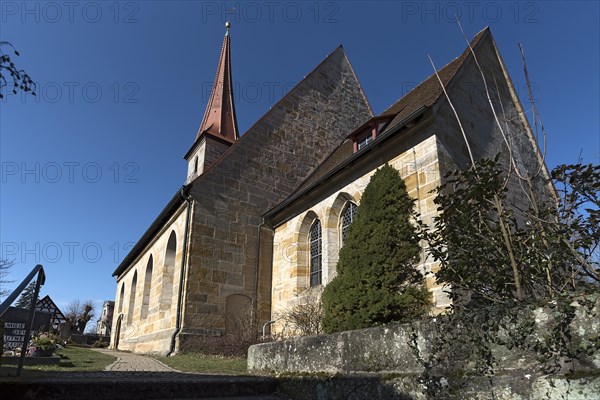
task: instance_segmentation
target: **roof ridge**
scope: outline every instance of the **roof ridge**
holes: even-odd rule
[[[436,103],[440,98],[443,93],[441,86],[435,79],[435,72],[409,92],[402,96],[384,111],[377,116],[382,117],[390,117],[391,120],[381,133],[384,133],[393,128],[413,112],[422,107],[428,107]],[[298,185],[288,198],[301,191],[314,180],[326,174],[336,166],[340,162],[339,158],[345,156],[344,160],[352,155],[348,154],[351,150],[347,144],[348,140],[347,138],[340,142],[338,146],[333,150],[329,154],[305,180]],[[445,86],[451,83],[463,64],[470,54],[469,46],[458,56],[437,71],[440,74]],[[475,47],[489,30],[489,27],[485,27],[474,36],[470,43],[470,47]]]
[[[403,99],[407,97],[427,83],[431,79],[433,79],[436,75],[445,70],[450,68],[453,64],[459,60],[461,60],[455,71],[449,76],[445,86],[448,86],[462,65],[470,54],[470,49],[468,45],[463,52],[442,67],[438,69],[424,79],[416,86],[393,103],[383,111],[380,115],[384,115],[395,106]],[[469,44],[471,47],[475,47],[479,42],[485,33],[490,31],[489,27],[486,26],[475,35]],[[441,96],[442,92],[440,92],[434,100],[434,102]]]
[[[328,60],[337,52],[341,51],[344,56],[347,56],[344,49],[340,44],[330,53],[315,67],[306,75],[290,90],[280,99],[273,105],[251,125],[240,138],[228,148],[211,164],[204,170],[202,174],[198,176],[187,185],[191,186],[198,180],[209,172],[214,168],[231,153],[246,136],[246,133],[251,131],[255,127],[274,109],[281,103],[289,97],[290,97],[292,92],[297,88],[311,76]]]
[[[339,48],[341,48],[352,73],[357,82],[361,93],[365,101],[369,108],[372,117],[375,116],[374,111],[365,92],[353,66],[342,44],[341,45],[340,43]]]

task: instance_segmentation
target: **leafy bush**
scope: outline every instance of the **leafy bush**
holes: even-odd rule
[[[441,266],[436,278],[452,287],[451,295],[456,302],[466,292],[491,302],[504,302],[552,298],[563,292],[598,288],[600,276],[596,251],[600,242],[599,214],[600,200],[600,167],[590,165],[560,166],[553,171],[554,182],[559,189],[559,202],[537,189],[531,180],[522,184],[527,203],[517,204],[510,198],[506,183],[507,176],[497,158],[481,160],[468,170],[452,172],[445,177],[445,183],[438,188],[435,201],[441,212],[435,219],[434,228],[427,235],[430,253]]]

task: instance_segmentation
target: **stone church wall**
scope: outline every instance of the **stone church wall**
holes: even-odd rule
[[[257,297],[262,320],[268,320],[270,312],[271,259],[272,255],[271,240],[268,230],[263,230],[260,245],[258,241],[263,213],[286,198],[341,141],[351,131],[370,117],[371,112],[343,50],[339,48],[333,53],[240,138],[238,142],[227,151],[222,158],[194,182],[191,193],[196,202],[191,233],[190,262],[186,288],[183,330],[177,345],[183,350],[193,347],[194,337],[198,335],[220,335],[226,332],[227,319],[233,317],[238,310],[228,309],[228,297],[233,296],[244,296],[249,303]],[[229,304],[242,304],[237,300]],[[260,270],[257,279],[257,266]]]
[[[165,353],[169,351],[172,336],[175,332],[178,289],[179,287],[186,214],[185,206],[182,206],[170,221],[132,265],[117,281],[117,289],[110,347],[115,348],[117,344],[119,349],[142,353]],[[134,292],[131,288],[135,278],[137,283]],[[146,274],[151,264],[151,274]],[[173,243],[173,233],[175,238]]]
[[[481,75],[472,59],[467,61],[447,91],[462,122],[475,159],[492,158],[499,154],[503,169],[507,171],[511,168],[511,178],[508,184],[510,201],[514,204],[521,206],[527,205],[527,197],[509,161],[509,153],[512,155],[521,174],[531,174],[539,170],[540,163],[537,146],[529,131],[528,123],[522,106],[518,101],[518,94],[512,85],[511,79],[501,63],[492,38],[489,36],[486,40],[482,40],[476,50],[477,58],[486,76],[488,90],[511,149],[510,153],[496,122],[490,107]],[[453,112],[444,96],[437,109],[438,119],[436,134],[439,138],[440,160],[442,175],[458,167],[464,167],[469,160],[466,145]],[[540,198],[550,199],[552,189],[543,180],[549,178],[544,164],[540,176],[535,180],[536,190]],[[525,90],[525,84],[520,86]]]
[[[309,269],[308,228],[317,217],[321,222],[323,233],[323,273],[322,286],[326,285],[335,275],[335,269],[341,244],[341,233],[340,222],[341,214],[349,200],[359,205],[361,196],[375,171],[387,162],[399,171],[406,184],[409,195],[416,200],[415,206],[426,223],[431,223],[437,211],[431,190],[439,185],[440,177],[437,156],[438,152],[436,138],[431,133],[431,125],[405,141],[405,135],[390,140],[379,154],[369,155],[371,159],[363,168],[353,167],[357,173],[346,179],[342,187],[331,185],[326,182],[322,185],[327,192],[323,194],[318,202],[306,204],[303,212],[296,215],[276,228],[274,236],[272,306],[272,318],[277,321],[273,327],[273,332],[286,334],[287,328],[279,318],[291,307],[304,301],[309,292],[315,290],[320,294],[320,286],[309,288]],[[442,308],[448,305],[448,300],[440,285],[435,283],[433,277],[427,277],[426,281],[436,307]],[[419,268],[423,273],[430,272],[435,265],[428,260],[422,258]]]
[[[419,200],[416,204],[417,211],[421,214],[425,223],[431,225],[438,210],[431,191],[441,184],[446,173],[466,165],[469,159],[466,145],[452,110],[444,96],[433,108],[434,120],[426,135],[421,134],[412,139],[407,139],[404,147],[386,145],[389,155],[379,157],[379,164],[375,164],[372,169],[353,175],[354,180],[334,189],[318,203],[307,203],[302,212],[275,229],[274,241],[272,319],[278,319],[289,307],[302,302],[308,287],[308,239],[302,227],[309,226],[315,218],[319,218],[324,229],[323,256],[323,286],[333,278],[339,247],[339,216],[347,200],[351,200],[358,204],[362,193],[374,171],[387,161],[399,170],[406,183],[410,195]],[[505,169],[509,168],[509,152],[490,109],[480,73],[472,59],[466,61],[455,77],[448,90],[451,99],[460,117],[476,160],[486,157],[493,158],[499,153],[501,162]],[[499,60],[492,38],[488,36],[482,40],[475,51],[488,81],[490,93],[511,147],[511,153],[520,171],[536,171],[540,165],[536,145],[528,131],[528,125],[508,76]],[[426,278],[426,283],[432,294],[435,313],[451,304],[440,283],[436,282],[434,275],[430,274]],[[525,206],[527,197],[513,170],[509,185],[509,201],[518,206]],[[547,172],[543,165],[540,177],[534,181],[540,198],[550,199],[551,188],[542,182]],[[423,256],[420,267],[423,272],[437,272],[439,267],[431,258]],[[286,329],[279,320],[272,328],[279,334]]]

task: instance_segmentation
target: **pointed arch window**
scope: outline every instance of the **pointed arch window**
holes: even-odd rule
[[[125,293],[125,285],[126,284],[122,283],[119,297],[119,302],[118,311],[119,315],[121,313],[123,309],[123,305]]]
[[[167,244],[164,260],[164,265],[162,277],[162,287],[160,304],[160,308],[163,310],[171,309],[172,304],[173,290],[175,274],[175,270],[177,247],[177,237],[175,231],[173,230],[170,235]]]
[[[313,223],[310,229],[309,234],[310,262],[310,287],[322,284],[322,232],[320,220],[316,219]]]
[[[356,217],[357,208],[356,204],[352,202],[348,202],[344,210],[341,215],[340,225],[341,241],[341,245],[343,246],[346,240],[347,236],[347,231],[348,227],[352,224]]]
[[[149,309],[150,297],[152,279],[153,269],[153,257],[154,256],[150,255],[147,265],[146,269],[143,289],[142,298],[142,303],[141,307],[140,318],[143,319],[147,318]]]
[[[137,279],[137,271],[135,271],[134,274],[130,291],[129,302],[128,312],[127,317],[127,323],[129,324],[133,321],[133,317],[135,306],[136,295]]]

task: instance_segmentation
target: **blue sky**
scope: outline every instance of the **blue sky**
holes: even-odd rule
[[[22,53],[15,61],[38,82],[38,97],[13,95],[0,102],[0,255],[17,261],[11,278],[21,280],[36,263],[44,264],[48,277],[42,294],[50,294],[60,307],[75,299],[100,301],[114,299],[116,285],[111,273],[185,180],[186,164],[182,158],[195,138],[214,77],[226,19],[231,19],[233,76],[240,132],[244,132],[286,92],[342,43],[375,112],[380,112],[433,72],[426,56],[429,53],[440,68],[463,51],[465,43],[453,17],[458,13],[469,38],[489,24],[521,98],[527,99],[517,42],[524,44],[538,107],[548,132],[548,166],[576,162],[581,152],[584,162],[600,162],[599,2],[528,2],[302,1],[238,2],[204,1],[76,1],[72,2],[2,1],[0,5],[0,40],[11,42]]]

